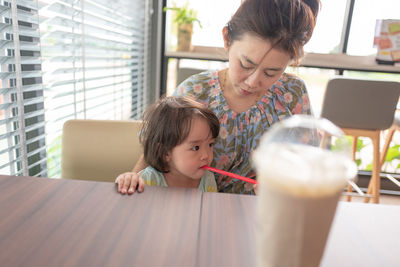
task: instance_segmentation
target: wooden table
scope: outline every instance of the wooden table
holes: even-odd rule
[[[25,177],[0,176],[0,266],[184,266],[255,266],[255,209],[257,197],[227,194],[203,193],[195,189],[147,187],[144,193],[125,196],[118,194],[114,185],[109,183]],[[378,205],[358,203],[340,203],[321,266],[400,266],[400,254],[398,250],[400,242],[400,206]]]

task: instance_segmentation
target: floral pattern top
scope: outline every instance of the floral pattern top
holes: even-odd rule
[[[261,136],[276,122],[278,122],[294,114],[311,114],[309,99],[304,82],[294,75],[283,73],[277,82],[267,91],[265,95],[248,110],[240,113],[233,111],[228,105],[224,96],[219,82],[218,71],[207,71],[191,76],[179,85],[173,95],[179,95],[190,96],[213,111],[219,119],[221,128],[219,135],[214,146],[214,158],[211,166],[244,176],[249,175],[252,171],[251,155],[253,150],[258,146]],[[219,192],[224,192],[246,194],[254,194],[253,185],[237,179],[215,174]]]

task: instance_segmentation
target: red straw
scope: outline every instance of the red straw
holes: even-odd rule
[[[232,177],[237,179],[242,180],[249,183],[255,184],[259,183],[256,180],[245,177],[232,173],[218,169],[205,165],[201,167],[203,168],[223,175],[224,175]]]

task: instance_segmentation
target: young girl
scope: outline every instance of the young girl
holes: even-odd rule
[[[139,192],[143,191],[144,185],[170,186],[181,187],[198,188],[205,192],[217,192],[217,187],[214,176],[212,173],[201,168],[202,166],[211,164],[213,157],[213,145],[219,133],[219,122],[214,113],[197,102],[191,99],[184,97],[167,97],[161,99],[150,107],[145,113],[140,138],[144,151],[144,158],[149,166],[137,174],[130,172],[119,175],[116,180],[118,187],[118,192],[132,194],[137,185]],[[124,188],[124,181],[130,181],[130,186],[128,189]]]

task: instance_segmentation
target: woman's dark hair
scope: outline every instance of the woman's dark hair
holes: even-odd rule
[[[188,137],[193,119],[196,117],[204,118],[208,123],[213,138],[218,138],[220,124],[218,119],[214,113],[198,102],[187,97],[165,97],[156,102],[147,109],[143,116],[143,123],[140,135],[140,140],[143,146],[144,154],[144,161],[157,170],[164,173],[169,171],[169,167],[166,161],[166,155],[176,146],[182,143]]]
[[[296,61],[303,56],[303,46],[310,40],[316,22],[316,18],[320,7],[320,0],[245,0],[230,20],[227,25],[230,44],[236,40],[240,40],[244,33],[255,34],[263,38],[271,41],[274,47],[282,49],[289,53],[290,57]]]

